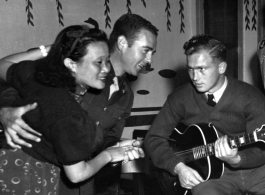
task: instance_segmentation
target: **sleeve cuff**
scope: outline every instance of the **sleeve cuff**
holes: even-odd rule
[[[240,166],[246,161],[246,157],[244,153],[240,152],[238,152],[238,156],[239,155],[241,159],[239,163],[235,164],[230,164],[231,167],[236,168],[242,167]]]
[[[173,175],[177,175],[174,170],[175,170],[176,165],[181,162],[180,160],[175,157],[169,164],[168,167],[168,171]]]

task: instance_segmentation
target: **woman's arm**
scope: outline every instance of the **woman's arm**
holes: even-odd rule
[[[67,176],[71,182],[76,183],[83,181],[89,178],[95,174],[104,166],[108,163],[111,162],[116,162],[123,161],[126,155],[128,150],[134,150],[133,148],[121,147],[110,147],[100,153],[95,157],[92,159],[88,161],[82,161],[76,164],[68,166],[64,166],[64,169]]]
[[[33,49],[23,52],[16,53],[5,57],[1,59],[0,60],[0,78],[6,81],[6,73],[8,69],[12,64],[27,60],[36,60],[44,57],[42,52],[39,48],[37,49]],[[45,47],[45,48],[47,52],[50,50],[50,46]]]

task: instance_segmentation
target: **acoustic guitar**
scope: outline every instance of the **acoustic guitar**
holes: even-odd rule
[[[215,153],[214,142],[218,139],[218,135],[215,127],[211,124],[194,124],[186,128],[184,132],[180,132],[177,128],[172,134],[171,139],[169,142],[170,147],[174,150],[175,154],[183,159],[185,164],[190,167],[196,170],[202,177],[205,180],[220,178],[222,176],[224,169],[224,163],[215,157]],[[166,171],[160,169],[156,171],[157,179],[162,189],[166,195],[190,195],[191,191],[181,187],[180,183],[177,177],[170,174]],[[231,149],[236,148],[260,141],[265,142],[265,125],[262,125],[261,128],[254,130],[254,132],[235,137],[228,137],[228,143]]]

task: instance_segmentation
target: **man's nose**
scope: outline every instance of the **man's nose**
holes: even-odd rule
[[[146,57],[145,60],[147,62],[150,64],[152,63],[152,53],[150,52],[148,52]]]
[[[196,79],[197,81],[199,77],[198,76],[198,71],[197,70],[193,70],[192,80],[196,81]]]

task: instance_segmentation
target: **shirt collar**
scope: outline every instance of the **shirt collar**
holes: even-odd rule
[[[124,82],[126,78],[126,74],[124,74],[120,76],[115,76],[118,78],[118,82],[120,86],[123,82]]]
[[[227,78],[226,76],[225,79],[224,83],[220,89],[213,93],[214,97],[214,101],[217,103],[219,101],[223,94],[226,88],[228,83]],[[206,92],[205,95],[207,96],[209,93],[210,92]]]
[[[87,88],[81,84],[77,82],[76,83],[76,88],[75,95],[82,96],[87,92]]]

